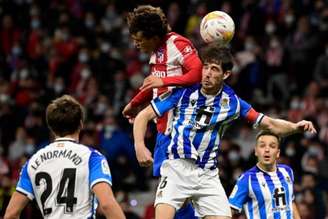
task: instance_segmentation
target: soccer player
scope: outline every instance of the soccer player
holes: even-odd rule
[[[161,181],[157,190],[155,202],[155,219],[172,219],[176,210],[180,208],[186,198],[191,198],[198,217],[209,219],[224,219],[231,218],[231,212],[228,199],[218,177],[217,159],[221,137],[229,124],[240,116],[262,129],[267,129],[278,135],[285,135],[303,131],[317,132],[310,121],[302,121],[295,123],[279,119],[275,119],[257,112],[246,102],[239,98],[229,86],[224,83],[231,73],[232,65],[232,57],[229,50],[213,44],[206,47],[201,56],[203,64],[201,85],[199,84],[186,88],[177,88],[151,101],[151,105],[147,107],[136,116],[133,128],[136,152],[139,163],[144,166],[150,165],[152,160],[151,154],[145,145],[144,138],[148,121],[161,116],[167,111],[173,109],[174,116],[172,125],[171,140],[166,152],[168,156],[161,166]]]
[[[122,112],[125,117],[129,119],[133,119],[141,107],[149,104],[150,100],[167,91],[172,89],[173,86],[187,86],[200,82],[201,78],[201,71],[202,65],[196,50],[190,41],[184,37],[172,31],[167,22],[167,18],[161,9],[147,5],[143,5],[134,9],[134,11],[128,14],[127,19],[130,33],[136,47],[142,51],[151,55],[149,60],[150,68],[150,75],[145,79],[140,91],[127,105]],[[157,119],[157,132],[156,145],[154,150],[153,173],[154,176],[160,176],[160,167],[162,163],[166,158],[166,149],[170,141],[169,135],[171,131],[171,124],[172,112],[167,112]],[[191,218],[192,208],[188,206],[178,214],[177,218]]]
[[[247,218],[269,219],[270,218],[278,219],[282,218],[291,219],[301,219],[294,201],[293,186],[294,178],[292,169],[289,166],[281,164],[277,164],[280,152],[279,146],[280,142],[280,137],[269,131],[262,131],[256,136],[255,154],[259,160],[256,166],[247,171],[239,177],[233,190],[229,198],[230,205],[234,213],[240,212],[243,206]]]
[[[125,217],[119,205],[115,199],[111,187],[112,180],[109,167],[105,158],[101,153],[78,143],[80,130],[82,129],[84,116],[84,111],[81,105],[72,97],[68,95],[64,95],[48,105],[46,112],[46,119],[48,126],[55,136],[55,141],[39,151],[30,158],[23,167],[17,186],[16,190],[12,196],[4,217],[6,219],[19,218],[21,212],[27,204],[29,200],[35,198],[44,218],[52,219],[79,218],[83,219],[95,217],[95,198],[97,198],[101,211],[105,214],[106,218],[124,219]]]
[[[127,19],[130,33],[134,42],[135,46],[143,52],[151,54],[149,63],[150,65],[150,75],[145,80],[140,92],[129,102],[122,112],[125,117],[129,118],[134,118],[137,113],[140,106],[147,105],[155,97],[172,89],[172,86],[183,86],[192,85],[201,81],[201,71],[202,65],[196,50],[190,41],[184,37],[172,31],[167,22],[167,18],[161,9],[147,5],[143,5],[136,8],[128,15]],[[162,115],[157,121],[157,130],[158,132],[154,156],[155,161],[153,170],[154,176],[159,176],[159,171],[161,163],[165,156],[166,146],[170,139],[168,137],[171,130],[171,112]]]

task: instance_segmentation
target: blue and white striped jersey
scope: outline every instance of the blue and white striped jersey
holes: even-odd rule
[[[83,219],[95,217],[95,197],[91,190],[94,185],[100,182],[105,182],[111,185],[112,181],[110,170],[106,159],[102,154],[95,150],[79,144],[68,138],[58,138],[56,141],[40,150],[29,159],[22,169],[21,174],[16,189],[19,192],[24,194],[31,199],[35,198],[42,213],[45,218],[58,218],[62,219],[77,218]]]
[[[264,115],[253,111],[256,115],[254,118],[254,113],[251,120],[249,113],[252,108],[248,103],[239,98],[229,86],[224,85],[221,91],[216,95],[206,95],[201,92],[201,85],[200,84],[185,88],[173,89],[171,93],[166,93],[155,99],[151,103],[151,105],[158,116],[160,117],[167,111],[174,108],[173,115],[171,138],[167,153],[169,159],[186,158],[195,159],[197,164],[202,168],[208,168],[213,169],[217,167],[217,159],[219,148],[221,138],[226,128],[230,125],[232,121],[236,119],[240,116],[245,118],[254,123],[258,123]]]
[[[229,198],[229,201],[232,208],[239,211],[243,208],[248,219],[293,219],[292,203],[294,198],[293,191],[293,186],[294,178],[292,169],[286,165],[278,164],[276,172],[266,172],[255,166],[240,176]]]

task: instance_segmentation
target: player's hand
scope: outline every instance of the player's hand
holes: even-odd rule
[[[149,76],[144,79],[143,85],[138,89],[142,90],[146,90],[146,89],[162,87],[164,84],[162,79],[158,77],[156,77],[152,75]]]
[[[140,165],[140,166],[145,167],[151,166],[153,162],[153,160],[151,152],[144,146],[138,146],[140,147],[136,147],[136,153],[137,159]]]
[[[315,128],[314,127],[313,123],[309,121],[303,120],[297,123],[296,124],[297,131],[298,130],[302,132],[309,132],[313,134],[316,134],[317,132]]]
[[[128,103],[124,108],[122,112],[123,116],[129,120],[129,124],[130,123],[132,124],[134,120],[134,119],[136,116],[138,111],[137,110],[137,109],[132,107],[131,104],[132,103]]]

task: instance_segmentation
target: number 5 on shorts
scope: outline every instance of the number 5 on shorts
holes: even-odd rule
[[[165,178],[162,178],[160,185],[160,187],[158,188],[162,189],[166,187],[167,183],[167,177],[163,177]]]

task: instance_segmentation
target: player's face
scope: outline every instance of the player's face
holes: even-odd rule
[[[207,94],[211,94],[213,95],[217,93],[221,88],[224,80],[230,75],[230,71],[223,72],[221,65],[214,63],[205,63],[203,64],[202,75],[202,91],[206,93]]]
[[[144,37],[141,31],[140,31],[135,34],[131,35],[133,41],[136,48],[143,52],[148,53],[150,53],[154,51],[157,47],[159,42],[159,38],[158,37],[154,37],[148,38]]]
[[[276,161],[279,157],[280,152],[278,139],[274,136],[268,135],[263,135],[258,138],[255,149],[255,155],[257,156],[259,165],[267,166],[267,167],[272,165],[272,166],[276,164]]]

